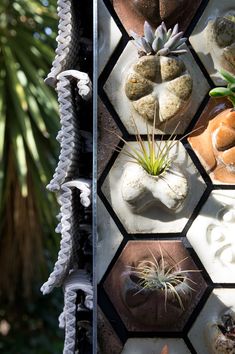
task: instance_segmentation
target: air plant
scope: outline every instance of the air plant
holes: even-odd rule
[[[128,271],[130,275],[137,279],[137,283],[141,288],[136,294],[148,289],[153,291],[158,290],[163,291],[165,296],[165,312],[167,309],[167,300],[169,291],[173,295],[178,302],[181,309],[184,310],[184,305],[179,292],[180,291],[185,294],[189,291],[195,291],[188,283],[190,282],[196,284],[193,280],[188,277],[187,278],[187,274],[193,272],[198,272],[198,270],[180,270],[180,264],[184,262],[188,258],[185,258],[178,262],[175,262],[168,254],[168,259],[170,259],[171,263],[164,258],[161,248],[160,249],[160,260],[149,250],[153,260],[144,260],[140,261],[136,267],[128,267]]]
[[[175,25],[173,29],[167,30],[165,23],[163,22],[159,25],[155,31],[152,28],[149,23],[145,20],[144,27],[144,36],[140,36],[133,31],[130,32],[132,37],[134,38],[134,43],[140,52],[144,52],[144,54],[149,55],[154,55],[156,54],[160,56],[166,56],[170,54],[182,54],[188,51],[185,49],[179,49],[186,41],[188,39],[183,37],[183,32],[179,32],[178,24]]]
[[[123,149],[119,147],[115,147],[115,151],[122,153],[130,158],[129,162],[136,163],[142,167],[147,173],[153,176],[162,176],[168,170],[169,170],[172,164],[172,159],[175,157],[171,153],[172,148],[180,141],[187,136],[192,133],[192,131],[189,133],[185,135],[178,140],[176,140],[175,132],[179,126],[179,122],[170,136],[167,140],[163,141],[163,134],[161,140],[157,142],[155,139],[155,133],[156,111],[156,105],[153,123],[152,128],[152,133],[149,132],[148,124],[146,124],[147,138],[147,142],[143,140],[133,118],[133,122],[136,130],[136,140],[138,144],[138,148],[133,147],[131,144],[119,135],[111,131],[107,130],[108,131],[115,135],[129,147],[129,151]],[[193,132],[201,128],[201,127],[193,130]]]
[[[220,73],[223,78],[227,83],[227,87],[217,87],[213,89],[209,92],[209,95],[212,97],[226,97],[232,102],[233,106],[233,110],[235,110],[235,76],[231,74],[225,70],[221,69],[220,72]]]

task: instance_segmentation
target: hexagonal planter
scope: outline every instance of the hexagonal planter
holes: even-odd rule
[[[181,331],[203,293],[206,287],[206,285],[200,273],[184,247],[181,241],[130,241],[125,247],[109,274],[104,283],[104,287],[107,293],[125,325],[129,331]],[[166,289],[163,283],[166,276],[162,273],[171,274],[171,280],[167,279],[173,285]],[[159,279],[152,286],[152,282],[155,276]],[[177,280],[174,278],[177,272],[178,275]],[[147,280],[148,278],[148,284],[141,282]],[[140,272],[145,275],[142,278]],[[149,275],[146,276],[149,268]]]
[[[97,204],[97,218],[98,222],[97,229],[97,233],[98,237],[97,242],[97,281],[99,282],[103,276],[108,266],[121,243],[123,238],[116,225],[101,201],[98,197]]]
[[[173,163],[173,167],[169,173],[163,174],[163,177],[154,177],[149,175],[143,170],[139,170],[138,165],[128,162],[124,152],[119,154],[107,176],[102,186],[102,191],[125,228],[128,233],[156,233],[181,232],[185,226],[193,211],[201,197],[206,187],[201,177],[181,143],[178,143],[172,147],[170,153]],[[137,142],[129,142],[129,147],[125,145],[123,149],[127,151],[131,147],[137,147]],[[192,191],[197,191],[193,195]],[[161,143],[166,145],[166,142]]]
[[[220,191],[213,191],[201,210],[188,232],[187,237],[210,276],[215,283],[235,283],[235,239],[234,235],[235,219],[235,191],[231,190],[227,191],[218,190]]]
[[[212,353],[215,354],[234,354],[235,352],[234,328],[231,333],[227,331],[229,326],[233,327],[235,316],[235,289],[215,289],[212,293],[209,298],[192,327],[189,333],[189,338],[196,349],[197,353],[204,354]]]
[[[98,171],[98,177],[100,176],[112,155],[113,151],[119,142],[119,138],[113,134],[107,133],[107,129],[115,133],[120,136],[122,135],[121,131],[119,130],[114,120],[107,110],[107,109],[99,98],[98,103],[98,141],[97,151],[98,157],[97,165]],[[107,150],[107,146],[109,147]]]
[[[146,123],[152,124],[150,120],[143,117],[146,116],[152,116],[154,106],[157,101],[159,117],[167,118],[167,123],[159,119],[158,123],[156,127],[157,132],[166,133],[184,133],[186,129],[193,117],[209,89],[209,85],[203,75],[189,51],[185,54],[181,55],[180,59],[172,57],[163,57],[158,59],[153,56],[156,60],[156,64],[147,63],[151,60],[150,56],[145,66],[152,65],[154,70],[159,71],[157,62],[160,60],[162,72],[164,68],[165,73],[163,79],[160,74],[153,73],[154,78],[147,77],[139,78],[132,78],[132,80],[139,80],[141,83],[141,95],[136,97],[141,99],[133,103],[127,96],[125,92],[125,84],[129,74],[132,70],[133,66],[144,76],[146,76],[147,68],[142,67],[143,58],[139,61],[137,50],[132,41],[129,41],[123,52],[119,58],[104,87],[107,94],[125,127],[130,134],[136,134],[136,129],[133,120],[134,118],[137,128],[141,134],[146,134]],[[181,80],[187,77],[191,77],[193,82],[191,96],[185,95],[185,86],[181,91]],[[149,108],[152,113],[148,115],[145,111],[145,115],[141,115],[144,108]],[[170,71],[167,65],[170,63]],[[178,91],[174,93],[176,87]],[[173,112],[176,106],[177,110]],[[146,107],[146,99],[148,101]]]
[[[102,72],[109,59],[116,47],[121,38],[121,32],[116,24],[102,0],[98,0],[98,24],[99,46],[99,60],[98,69],[100,74]]]
[[[185,30],[189,24],[191,20],[198,8],[202,0],[195,0],[191,3],[186,0],[173,0],[169,1],[165,0],[113,0],[113,5],[115,10],[127,32],[129,32],[131,29],[140,34],[143,34],[143,24],[146,19],[152,26],[157,27],[162,21],[166,22],[167,26],[169,27],[173,26],[176,22],[179,22],[180,28],[181,30]]]
[[[224,183],[235,184],[235,174],[233,170],[234,159],[234,155],[233,151],[235,142],[232,135],[235,135],[234,124],[235,119],[231,116],[229,119],[228,114],[229,110],[225,111],[225,110],[232,105],[225,99],[211,99],[201,115],[194,129],[201,128],[189,136],[188,140],[197,156],[214,183],[220,184]],[[228,136],[233,139],[227,144],[227,141]],[[219,142],[221,147],[215,144]],[[226,136],[228,130],[229,134]]]
[[[216,85],[223,84],[224,82],[218,73],[219,68],[223,68],[235,74],[235,23],[234,18],[235,12],[233,0],[210,0],[203,14],[197,24],[189,40],[206,68],[212,79]]]
[[[98,339],[98,343],[100,351],[99,353],[104,354],[118,354],[122,353],[123,345],[115,332],[107,319],[99,307],[98,308],[98,335],[97,333]]]
[[[125,344],[123,349],[122,354],[147,354],[145,353],[152,354],[180,354],[190,354],[190,352],[183,340],[178,338],[130,338]],[[166,348],[167,345],[167,350]]]

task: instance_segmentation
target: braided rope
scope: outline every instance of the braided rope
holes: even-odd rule
[[[75,203],[72,192],[73,188],[77,188],[81,191],[80,196],[80,201],[83,206],[88,207],[91,202],[90,198],[91,194],[91,181],[83,179],[68,182],[62,185],[60,194],[59,195],[59,204],[61,205],[60,212],[61,216],[61,220],[59,224],[59,228],[61,231],[62,239],[61,237],[60,248],[57,260],[54,266],[54,268],[47,281],[42,285],[41,290],[43,294],[47,294],[51,292],[54,287],[60,286],[63,282],[69,271],[75,265],[73,265],[76,261],[76,252],[79,247],[79,234],[77,222],[77,215],[74,215],[73,203]]]
[[[59,318],[61,326],[62,324],[65,328],[65,338],[63,354],[74,354],[75,349],[76,331],[76,311],[79,310],[79,305],[77,309],[76,302],[77,295],[76,292],[81,289],[85,295],[85,300],[84,304],[89,310],[93,310],[93,291],[91,282],[90,277],[86,271],[82,270],[78,270],[70,273],[64,283],[64,300],[65,304],[63,312]]]
[[[63,71],[71,68],[75,68],[78,56],[79,48],[79,33],[77,20],[76,16],[76,12],[73,7],[73,0],[57,0],[57,8],[59,19],[57,42],[56,55],[54,60],[52,64],[52,68],[45,81],[49,85],[54,87],[56,86],[57,78],[58,74]]]
[[[91,84],[88,74],[74,70],[69,70],[58,75],[57,89],[59,105],[59,111],[61,119],[61,129],[57,135],[57,139],[61,145],[58,164],[52,179],[47,187],[51,191],[55,191],[60,189],[60,185],[64,182],[66,178],[72,175],[74,171],[77,171],[78,152],[81,148],[81,141],[79,132],[78,121],[76,116],[75,105],[72,94],[71,80],[76,78],[79,95],[83,98],[88,100],[91,96]]]

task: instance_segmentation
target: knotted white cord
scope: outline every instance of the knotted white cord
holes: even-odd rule
[[[58,0],[57,5],[59,20],[58,31],[58,35],[56,39],[57,43],[56,54],[55,58],[52,64],[52,68],[45,81],[49,85],[54,87],[56,86],[57,78],[58,74],[65,70],[75,67],[78,57],[79,45],[79,34],[78,25],[75,12],[73,8],[72,0]]]
[[[70,176],[76,168],[78,157],[78,151],[80,150],[81,142],[78,126],[78,118],[77,120],[71,89],[71,80],[76,78],[77,82],[78,91],[82,98],[89,99],[91,95],[91,84],[88,74],[74,70],[69,70],[58,75],[57,87],[59,106],[59,111],[61,119],[61,129],[57,135],[57,139],[61,145],[58,164],[55,170],[55,172],[51,181],[47,187],[51,191],[56,191],[60,189],[60,185],[64,182],[66,177]]]
[[[75,271],[71,272],[64,282],[64,302],[65,304],[63,312],[59,318],[60,323],[65,329],[65,336],[64,349],[63,354],[74,354],[75,349],[76,335],[76,314],[77,308],[76,304],[77,292],[78,290],[82,290],[85,295],[85,300],[84,304],[88,309],[93,310],[93,290],[89,274],[84,270],[80,270]]]
[[[74,220],[72,213],[73,213],[72,206],[72,189],[76,188],[80,190],[80,200],[81,204],[85,207],[89,206],[91,202],[91,181],[84,179],[79,179],[77,180],[69,181],[62,185],[61,190],[59,197],[61,220],[58,226],[62,236],[60,244],[60,248],[57,260],[54,266],[54,268],[47,281],[42,285],[41,290],[43,294],[47,294],[52,291],[54,287],[60,286],[63,282],[66,276],[73,265],[73,248],[78,242],[79,234],[78,230],[72,230]]]

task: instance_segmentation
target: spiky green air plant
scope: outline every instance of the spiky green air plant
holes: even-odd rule
[[[56,0],[47,1],[43,0],[2,0],[0,4],[0,135],[0,224],[1,229],[0,246],[0,266],[1,270],[0,285],[0,295],[10,298],[24,294],[29,294],[32,283],[36,278],[37,270],[41,268],[42,250],[42,235],[50,234],[46,241],[48,246],[55,246],[56,242],[53,231],[55,222],[53,213],[56,207],[55,201],[50,193],[46,193],[45,186],[51,178],[56,163],[57,147],[55,140],[59,125],[57,106],[55,95],[44,83],[43,79],[49,71],[54,55],[55,40],[57,24],[56,7]]]
[[[165,300],[165,310],[167,310],[167,300],[169,291],[176,299],[181,309],[184,310],[183,302],[179,293],[179,289],[180,285],[184,283],[184,287],[182,290],[183,294],[186,291],[194,291],[193,287],[190,286],[189,283],[196,284],[192,279],[187,276],[190,273],[194,272],[198,272],[198,270],[184,270],[180,269],[180,265],[188,258],[185,258],[178,262],[176,262],[167,254],[168,261],[164,256],[161,248],[159,248],[160,257],[159,261],[150,249],[149,251],[153,260],[146,260],[140,261],[136,267],[129,267],[127,272],[138,279],[137,283],[141,288],[138,293],[147,289],[154,291],[155,290],[159,290],[164,292]]]
[[[144,36],[140,36],[133,31],[129,32],[134,39],[134,43],[138,49],[140,53],[144,52],[144,54],[149,55],[156,55],[154,54],[165,56],[172,54],[179,55],[187,52],[187,49],[179,49],[186,41],[188,39],[183,37],[183,32],[179,32],[178,24],[175,25],[173,29],[167,30],[164,22],[156,28],[155,32],[147,21],[145,21],[144,26]]]
[[[176,138],[175,131],[177,130],[179,123],[176,126],[174,130],[170,136],[167,140],[163,141],[163,134],[160,141],[156,141],[155,136],[155,130],[156,114],[155,112],[152,128],[152,133],[149,132],[148,124],[146,124],[147,142],[143,140],[136,125],[134,119],[133,121],[136,131],[136,140],[138,144],[138,148],[134,148],[131,144],[119,135],[111,131],[106,130],[118,137],[122,141],[124,142],[129,149],[129,151],[123,149],[117,146],[114,150],[125,155],[129,158],[128,162],[136,163],[142,167],[147,173],[153,176],[163,176],[166,171],[171,168],[172,160],[175,156],[171,152],[174,146],[178,144],[181,140],[187,136],[193,132],[191,132],[185,135],[178,140]],[[202,127],[199,127],[193,131],[196,131]]]
[[[209,92],[209,95],[212,97],[226,97],[232,102],[233,106],[233,110],[235,110],[235,76],[231,74],[225,70],[221,69],[220,72],[220,73],[222,77],[227,83],[227,87],[217,87],[213,89]]]

